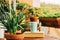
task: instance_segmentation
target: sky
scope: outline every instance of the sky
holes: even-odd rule
[[[60,0],[40,0],[40,2],[45,2],[46,4],[50,3],[48,4],[55,4],[60,5]]]

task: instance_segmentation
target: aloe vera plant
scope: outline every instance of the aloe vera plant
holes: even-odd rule
[[[14,3],[13,5],[15,5],[15,6],[14,6],[12,7],[11,3],[10,5],[10,0],[8,4],[9,12],[5,12],[3,9],[1,5],[3,4],[0,4],[0,8],[1,16],[0,20],[4,25],[8,31],[12,34],[15,34],[17,30],[22,30],[23,33],[24,31],[24,30],[27,26],[28,25],[24,22],[26,18],[25,19],[25,15],[23,11],[21,11],[18,15],[15,9],[15,7],[16,6]]]

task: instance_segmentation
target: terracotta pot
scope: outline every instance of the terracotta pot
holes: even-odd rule
[[[30,17],[30,21],[35,22],[39,21],[37,20],[39,19],[35,16],[31,16],[33,17]]]
[[[5,32],[5,38],[8,40],[23,40],[24,38],[24,33],[22,34],[19,33],[11,35],[8,31],[6,34]]]
[[[60,28],[60,18],[39,18],[39,21],[41,21],[43,26],[47,26],[52,27]]]

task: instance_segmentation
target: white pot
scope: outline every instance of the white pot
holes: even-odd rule
[[[30,22],[30,31],[33,32],[37,32],[37,27],[38,23],[36,22]]]
[[[0,38],[4,38],[4,28],[2,27],[4,27],[2,23],[0,23]]]
[[[4,38],[4,29],[0,29],[0,38]]]

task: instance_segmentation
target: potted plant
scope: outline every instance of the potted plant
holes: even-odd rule
[[[16,0],[13,1],[13,5],[11,5],[10,0],[9,1],[8,5],[9,11],[7,12],[5,12],[2,7],[1,5],[3,4],[0,4],[1,14],[2,18],[0,18],[0,20],[6,28],[8,30],[6,31],[5,32],[5,38],[8,40],[23,40],[24,36],[24,32],[27,26],[26,22],[25,24],[25,19],[26,19],[25,15],[22,9],[24,8],[22,7],[19,14],[18,12],[17,14],[16,9]]]
[[[60,24],[59,25],[60,21],[59,23],[60,19],[60,13],[58,11],[57,13],[49,14],[48,13],[43,15],[43,16],[38,19],[42,22],[43,27],[44,26],[47,26],[59,28]]]
[[[31,18],[30,16],[30,24],[29,22],[30,26],[30,31],[33,32],[37,32],[38,30],[38,18],[36,16],[32,16]]]
[[[34,13],[34,9],[32,8],[29,9],[30,17],[29,15],[30,20],[29,18],[30,22],[29,20],[30,27],[30,31],[33,32],[37,32],[38,31],[37,28],[38,30],[37,24],[38,26],[38,19],[36,15]]]

